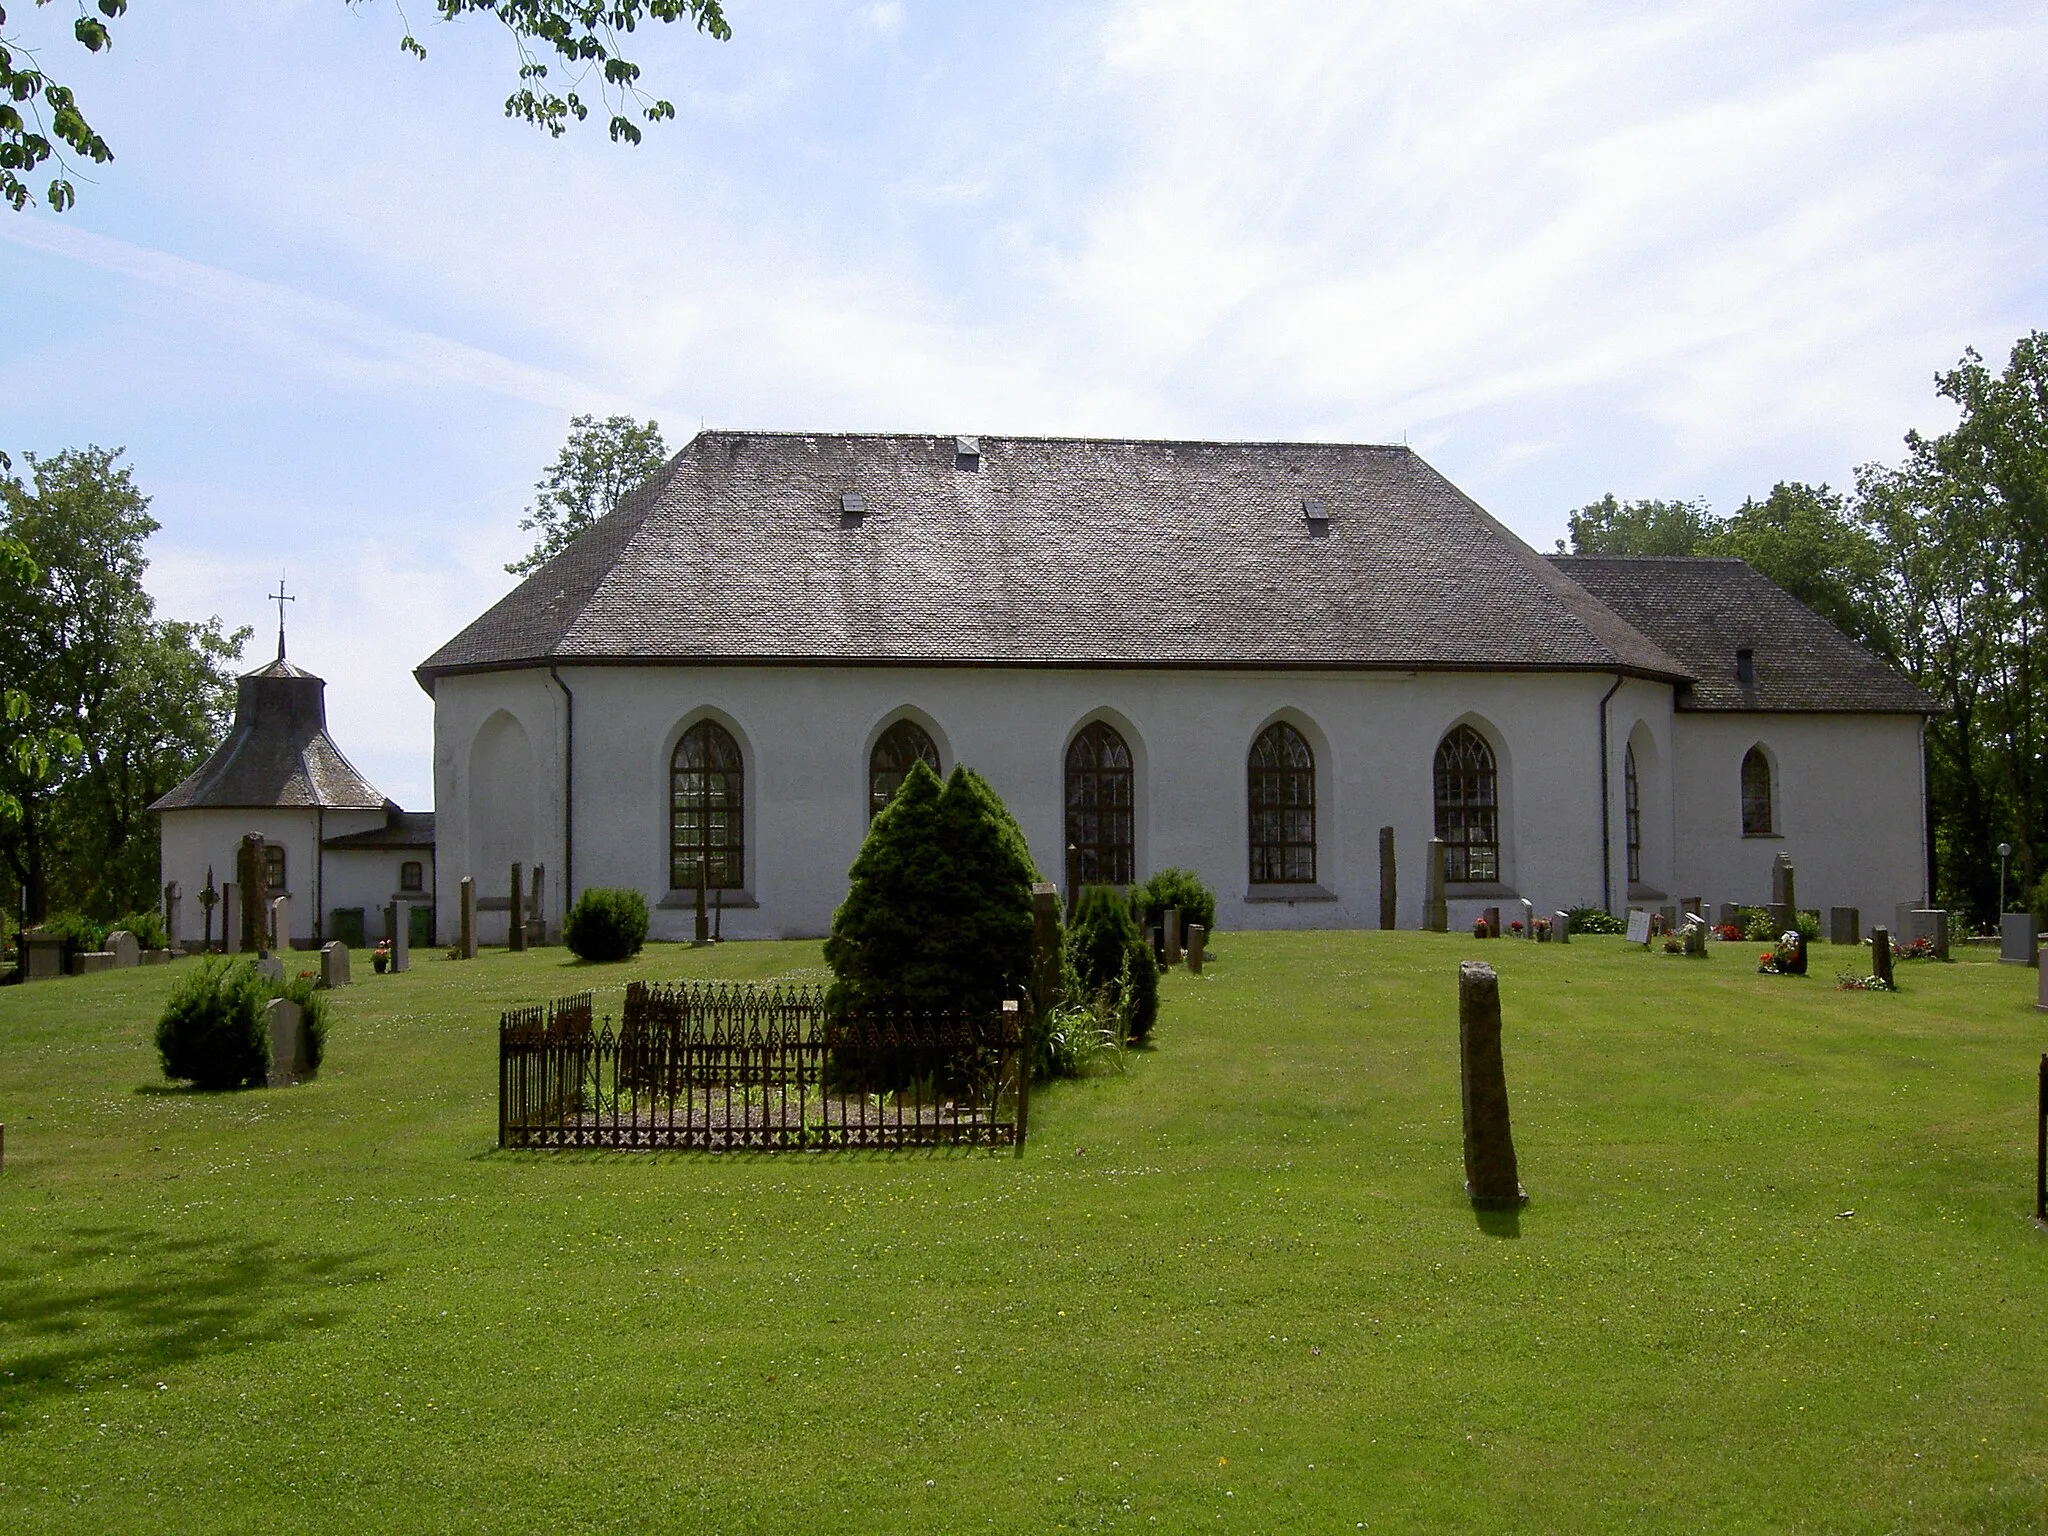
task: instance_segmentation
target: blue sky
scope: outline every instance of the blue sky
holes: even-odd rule
[[[1362,5],[729,1],[732,42],[643,32],[640,59],[679,117],[626,150],[589,125],[558,142],[500,115],[516,61],[501,31],[410,12],[431,58],[405,58],[391,0],[136,0],[107,58],[74,47],[63,5],[9,19],[73,85],[116,151],[66,215],[0,213],[0,447],[123,444],[160,521],[150,581],[163,613],[255,624],[259,660],[272,632],[262,594],[285,571],[295,591],[292,655],[327,678],[336,735],[374,783],[413,808],[431,803],[431,709],[409,669],[505,590],[531,485],[580,410],[656,416],[673,447],[708,426],[1407,441],[1535,545],[1549,548],[1570,509],[1600,494],[1706,497],[1724,511],[1783,477],[1846,483],[1859,462],[1896,458],[1904,431],[1948,424],[1930,379],[1971,344],[1994,359],[2048,314],[2048,15],[2036,4]]]

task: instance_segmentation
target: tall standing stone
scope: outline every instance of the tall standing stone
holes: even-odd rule
[[[1892,947],[1890,930],[1883,926],[1873,928],[1871,939],[1872,951],[1872,976],[1888,987],[1894,987]]]
[[[1039,1020],[1047,1020],[1055,1008],[1063,1005],[1061,934],[1058,889],[1053,883],[1040,881],[1031,886],[1033,922],[1032,987],[1034,1007]]]
[[[1568,912],[1559,911],[1552,914],[1552,938],[1555,943],[1570,943],[1570,916]]]
[[[270,936],[272,951],[280,953],[290,948],[289,897],[280,895],[270,899],[267,905],[267,930]]]
[[[265,840],[260,833],[245,834],[237,852],[237,875],[235,896],[240,909],[239,953],[261,953],[266,949],[264,928],[266,915],[262,896],[267,884],[267,860]]]
[[[545,866],[537,863],[531,871],[528,902],[525,915],[533,943],[543,946],[546,942],[546,923],[544,906]]]
[[[1912,914],[1911,938],[1915,940],[1925,938],[1932,944],[1935,958],[1945,961],[1950,958],[1950,915],[1945,909],[1915,909]]]
[[[287,998],[273,998],[266,1004],[265,1015],[271,1050],[271,1060],[267,1078],[269,1086],[283,1086],[295,1083],[310,1072],[303,1007]]]
[[[1772,867],[1772,893],[1769,912],[1773,928],[1780,934],[1796,929],[1798,925],[1798,914],[1794,865],[1788,853],[1781,852],[1774,856]]]
[[[411,902],[402,899],[393,901],[389,908],[391,936],[390,969],[393,974],[404,972],[409,968],[410,922]]]
[[[351,985],[349,948],[339,941],[330,941],[322,946],[319,984],[322,989],[332,989]]]
[[[459,936],[458,947],[461,958],[472,960],[477,956],[476,908],[475,881],[473,876],[463,876],[459,883]]]
[[[1448,932],[1448,913],[1445,889],[1445,874],[1446,844],[1442,839],[1432,838],[1428,845],[1425,872],[1425,893],[1423,926],[1426,932]]]
[[[1861,939],[1860,909],[1853,907],[1836,906],[1829,909],[1829,940],[1832,945],[1856,945]]]
[[[2031,912],[2002,914],[2000,961],[2004,963],[2034,966],[2039,964],[2039,924]]]
[[[1379,925],[1382,930],[1393,930],[1396,926],[1397,904],[1397,881],[1395,831],[1392,826],[1383,826],[1379,832],[1379,864],[1380,876]]]
[[[1181,910],[1177,907],[1171,907],[1165,910],[1163,917],[1163,961],[1168,968],[1178,967],[1182,958],[1181,935]]]
[[[1479,961],[1463,961],[1459,973],[1459,1009],[1465,1173],[1467,1193],[1477,1207],[1517,1206],[1527,1198],[1520,1185],[1511,1132],[1502,1047],[1501,1011],[1497,976],[1492,966]]]
[[[174,952],[182,947],[182,926],[181,919],[182,891],[179,881],[170,881],[163,888],[163,909],[168,945]]]
[[[1194,975],[1202,974],[1205,958],[1206,930],[1204,924],[1189,924],[1188,934],[1187,963],[1190,973]]]
[[[525,951],[526,945],[523,877],[523,865],[515,861],[510,868],[510,905],[508,917],[508,948],[514,951]]]
[[[707,868],[706,860],[701,855],[697,863],[695,895],[695,921],[693,937],[695,944],[706,944],[710,942],[710,933],[706,902]]]

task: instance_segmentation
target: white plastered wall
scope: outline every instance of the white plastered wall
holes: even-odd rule
[[[551,936],[559,931],[564,864],[562,799],[564,699],[544,669],[439,679],[435,688],[435,760],[436,843],[431,881],[440,935],[451,936],[459,932],[460,879],[473,875],[479,899],[507,897],[511,862],[518,861],[529,884],[535,863],[544,868],[544,913]],[[510,828],[501,826],[485,847],[472,846],[488,818],[472,794],[473,774],[505,764],[503,722],[492,723],[501,711],[517,726],[526,746],[529,776]],[[502,945],[507,936],[507,915],[502,912],[479,913],[479,940]],[[605,720],[587,724],[579,713],[578,737],[596,757],[613,725]],[[501,780],[486,790],[499,804],[511,788]],[[586,793],[582,762],[578,763],[579,803]],[[579,868],[580,884],[612,883],[585,878]]]
[[[402,898],[417,905],[433,901],[434,857],[433,850],[361,849],[328,850],[325,859],[326,913],[330,916],[336,909],[359,908],[364,910],[365,936],[369,943],[386,936],[383,910],[391,901]],[[400,890],[401,867],[405,862],[421,862],[424,892],[410,893]],[[385,818],[378,813],[372,824],[381,826]],[[334,812],[329,814],[330,824],[335,820]],[[330,826],[330,836],[337,835]]]
[[[235,880],[238,849],[244,836],[252,831],[285,848],[289,923],[292,943],[304,946],[316,941],[321,913],[337,904],[331,887],[322,895],[323,876],[331,877],[331,867],[323,871],[319,843],[323,815],[310,807],[270,809],[196,809],[167,811],[160,814],[161,879],[181,885],[177,932],[171,935],[174,945],[202,940],[206,924],[200,895],[211,867],[217,889]],[[384,824],[383,812],[328,812],[324,816],[327,837]],[[213,931],[217,943],[222,936],[223,907],[214,908]],[[235,934],[239,935],[239,916],[234,916]]]
[[[1771,864],[1781,850],[1793,858],[1799,905],[1823,912],[1835,905],[1860,908],[1864,930],[1890,920],[1895,904],[1923,900],[1925,876],[1921,724],[1918,716],[1700,712],[1675,714],[1677,815],[1682,852],[1678,880],[1685,891],[1713,902],[1765,903],[1769,900]],[[1742,833],[1740,767],[1748,749],[1762,743],[1773,764],[1774,832],[1766,838]]]
[[[963,762],[985,775],[1018,819],[1046,876],[1064,880],[1063,762],[1069,740],[1089,719],[1108,718],[1128,738],[1137,767],[1135,834],[1140,877],[1168,864],[1193,868],[1217,890],[1222,927],[1368,927],[1378,925],[1378,828],[1396,827],[1400,926],[1420,926],[1425,848],[1434,828],[1432,773],[1436,743],[1462,720],[1495,742],[1501,770],[1504,880],[1499,888],[1452,893],[1454,923],[1525,894],[1540,912],[1601,899],[1598,705],[1612,674],[1193,672],[1025,669],[564,667],[560,675],[576,697],[574,884],[637,887],[655,907],[655,937],[686,938],[693,922],[685,895],[668,890],[666,807],[669,753],[684,726],[709,714],[732,729],[746,762],[747,893],[759,905],[727,910],[723,929],[731,937],[811,936],[827,931],[866,825],[867,750],[885,723],[907,711],[932,727],[947,767]],[[452,932],[460,876],[476,872],[480,894],[495,894],[504,872],[471,869],[470,767],[483,727],[501,709],[518,720],[533,753],[531,857],[547,864],[551,927],[562,911],[562,695],[543,669],[440,678],[436,696],[437,885],[443,933]],[[1259,729],[1281,717],[1303,729],[1316,753],[1318,881],[1333,900],[1248,901],[1246,756]],[[1612,801],[1619,807],[1623,696],[1669,726],[1669,686],[1630,682],[1614,702]]]

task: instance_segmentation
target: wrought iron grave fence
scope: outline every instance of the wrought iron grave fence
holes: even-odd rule
[[[500,1026],[500,1143],[501,1147],[732,1150],[801,1150],[962,1146],[1022,1148],[1028,1125],[1030,1001],[1020,998],[991,1013],[833,1015],[820,988],[630,983],[619,1025],[595,1019],[588,993],[504,1014]]]

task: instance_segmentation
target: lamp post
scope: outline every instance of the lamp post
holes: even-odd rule
[[[1998,910],[2002,920],[2005,909],[2007,874],[2007,864],[2011,851],[2011,844],[2002,842],[1997,848],[2001,860]]]

